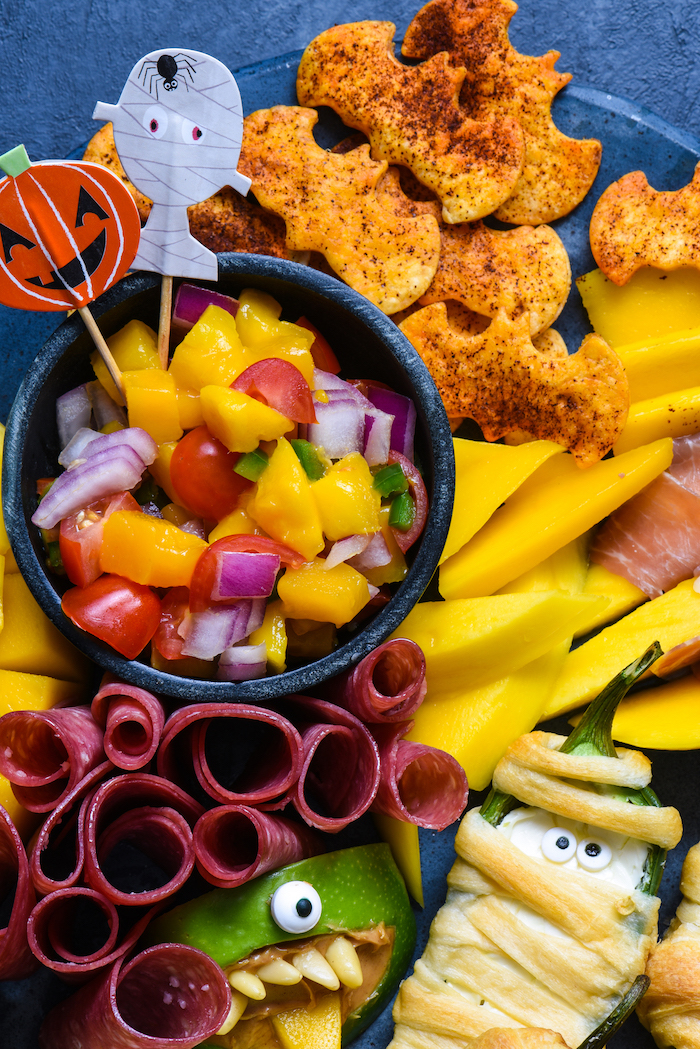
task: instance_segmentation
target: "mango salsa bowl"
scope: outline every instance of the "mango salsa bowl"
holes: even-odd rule
[[[288,660],[286,669],[268,667],[268,675],[251,680],[208,680],[172,672],[172,666],[150,656],[148,647],[132,659],[77,626],[63,613],[61,601],[72,583],[49,569],[41,532],[31,520],[37,508],[37,481],[57,476],[60,446],[55,405],[59,397],[96,378],[89,359],[95,348],[78,314],[71,316],[54,332],[29,368],[18,393],[7,424],[2,485],[4,513],[13,553],[31,592],[48,617],[76,647],[104,669],[123,680],[182,701],[235,699],[264,702],[284,695],[302,692],[356,664],[395,631],[425,590],[437,566],[450,523],[454,482],[454,463],[450,430],[443,406],[427,369],[394,322],[368,301],[332,277],[297,263],[269,257],[229,253],[220,255],[217,291],[235,298],[244,292],[272,296],[282,308],[281,320],[295,322],[302,317],[325,336],[337,358],[343,380],[365,380],[411,399],[416,410],[415,459],[425,483],[429,504],[425,529],[406,555],[407,573],[372,615],[339,628],[333,649],[323,656]],[[92,311],[107,340],[134,319],[158,329],[161,277],[140,271],[127,276],[93,304]],[[154,588],[155,597],[164,598],[164,591]]]

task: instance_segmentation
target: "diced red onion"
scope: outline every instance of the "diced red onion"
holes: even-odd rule
[[[325,560],[325,568],[330,569],[343,562],[347,561],[351,558],[361,554],[366,548],[371,541],[372,535],[358,535],[360,534],[346,537],[334,543]]]
[[[66,469],[76,459],[86,458],[85,451],[89,444],[103,435],[96,430],[86,427],[81,427],[65,446],[58,457],[58,463]]]
[[[175,300],[171,323],[173,329],[183,334],[190,330],[208,306],[213,304],[226,310],[235,317],[239,305],[238,300],[210,289],[187,283],[182,283],[178,289]]]
[[[127,427],[127,417],[124,409],[113,400],[99,381],[95,380],[85,385],[92,408],[96,429],[100,430],[111,423],[117,423],[121,426]]]
[[[53,528],[63,519],[91,503],[107,496],[130,490],[139,482],[146,465],[133,449],[128,447],[109,449],[66,471],[58,477],[42,500],[31,520],[39,528]]]
[[[201,519],[194,517],[179,526],[181,530],[187,533],[195,535],[203,539],[207,539],[207,532]]]
[[[312,444],[322,447],[328,456],[333,459],[338,459],[353,452],[361,452],[363,446],[364,424],[364,414],[361,408],[350,399],[326,404],[319,402],[315,403],[317,423],[308,425],[307,431],[308,439]]]
[[[394,417],[376,409],[365,413],[365,425],[363,445],[363,454],[370,467],[387,463],[391,447],[391,436]]]
[[[348,560],[348,564],[359,571],[364,572],[390,563],[392,556],[384,537],[383,533],[380,531],[369,537],[369,542],[362,551]]]
[[[380,410],[394,417],[391,429],[390,447],[413,462],[414,456],[414,443],[416,420],[416,411],[414,403],[411,399],[392,390],[370,385],[367,392],[368,399]]]
[[[280,566],[280,556],[269,553],[255,553],[225,550],[219,551],[216,557],[216,579],[212,592],[212,598],[217,601],[248,598],[265,598],[271,595]]]
[[[143,429],[139,427],[129,427],[107,434],[98,434],[97,439],[90,442],[83,454],[86,459],[106,449],[125,446],[131,447],[139,456],[147,467],[153,462],[158,454],[158,446],[151,436]]]
[[[185,640],[182,650],[182,655],[211,660],[225,650],[245,638],[254,630],[262,625],[266,603],[264,599],[238,601],[235,605],[228,605],[198,613],[188,613],[178,631]]]
[[[257,679],[265,676],[267,667],[267,652],[265,643],[255,645],[233,645],[222,652],[219,661],[217,676],[219,680],[239,681]]]
[[[56,413],[59,441],[61,448],[65,446],[79,429],[90,426],[92,408],[85,383],[58,397],[56,404]]]

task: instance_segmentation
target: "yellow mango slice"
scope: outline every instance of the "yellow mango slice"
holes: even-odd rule
[[[333,992],[323,996],[319,1002],[313,1009],[299,1008],[271,1016],[274,1029],[284,1049],[341,1049],[341,1016],[339,992]]]
[[[156,333],[150,327],[140,320],[132,320],[107,340],[107,344],[120,370],[127,371],[147,368],[147,369],[159,368],[159,359]],[[95,350],[91,355],[90,360],[96,377],[112,399],[119,405],[124,406],[124,401],[112,379],[99,351]]]
[[[668,393],[700,385],[700,326],[691,329],[674,332],[653,338],[646,338],[617,348],[616,352],[622,361],[628,379],[631,402],[643,401]]]
[[[66,681],[83,683],[90,677],[91,664],[58,630],[45,615],[29,590],[22,576],[14,573],[6,576],[4,580],[3,600],[5,624],[0,636],[0,669],[53,677]]]
[[[456,681],[464,681],[473,687],[502,678],[537,658],[571,635],[581,620],[590,618],[593,610],[604,603],[604,598],[573,595],[557,590],[419,603],[392,636],[409,638],[416,642],[425,654],[428,688],[450,689]]]
[[[234,380],[255,358],[241,343],[235,321],[231,314],[216,305],[210,305],[176,348],[171,361],[169,370],[178,387],[198,390],[207,385],[219,385],[228,387]]]
[[[534,441],[515,447],[486,442],[453,438],[456,471],[454,505],[450,528],[440,563],[458,551],[486,523],[493,513],[540,465],[553,455],[564,450],[562,446],[549,441]]]
[[[589,702],[622,669],[643,653],[650,644],[658,640],[665,651],[697,635],[700,618],[700,595],[693,590],[693,579],[682,581],[676,588],[642,605],[617,622],[607,627],[568,655],[553,695],[542,716],[547,718],[569,711]]]
[[[266,645],[268,673],[283,673],[286,668],[287,634],[282,604],[281,600],[267,603],[263,624],[249,636],[249,645],[257,645],[262,643]]]
[[[231,451],[245,453],[255,450],[261,441],[274,440],[293,429],[293,422],[273,408],[240,391],[215,385],[202,386],[200,393],[200,401],[203,418],[210,432]]]
[[[122,381],[126,396],[129,426],[143,428],[157,444],[179,440],[184,430],[180,421],[177,392],[173,376],[159,368],[145,368],[140,370],[122,371]]]
[[[309,561],[325,547],[319,516],[308,479],[291,445],[285,438],[280,438],[258,482],[255,495],[248,504],[247,509],[249,514],[269,536],[290,546]]]
[[[603,460],[584,470],[580,469],[570,455],[555,455],[536,470],[461,550],[442,565],[439,571],[439,589],[443,598],[473,597],[493,593],[593,526],[664,471],[671,462],[673,451],[671,438],[667,438],[617,457]]]
[[[577,279],[576,283],[593,328],[614,348],[639,340],[660,336],[671,332],[700,326],[700,274],[696,269],[682,268],[669,273],[648,267],[637,271],[624,286],[616,286],[597,269]]]
[[[509,583],[496,593],[530,593],[549,590],[562,590],[570,594],[578,594],[583,591],[588,571],[588,533],[573,540],[528,571]],[[599,615],[603,612],[602,606]]]
[[[575,637],[583,636],[595,629],[626,615],[648,599],[646,594],[625,578],[596,563],[591,563],[586,576],[582,593],[587,594],[597,594],[608,598],[608,604],[592,616],[591,620],[578,627],[575,633]]]
[[[405,738],[443,749],[453,755],[463,767],[472,790],[483,790],[489,785],[496,765],[511,742],[534,727],[547,703],[560,671],[565,649],[559,646],[512,674],[478,687],[456,687],[452,691],[428,688],[426,699],[414,716],[415,724]]]
[[[700,386],[664,394],[644,401],[636,402],[630,406],[627,422],[618,440],[613,447],[613,454],[617,456],[663,437],[675,438],[697,433],[700,429]]]
[[[642,691],[623,700],[615,714],[612,727],[612,737],[615,741],[643,748],[675,750],[700,749],[700,682],[693,674],[675,681]],[[571,725],[576,725],[581,718],[579,714],[570,720]]]
[[[373,813],[373,820],[383,840],[389,844],[394,859],[406,883],[409,892],[420,906],[424,906],[418,827],[414,824],[405,822],[381,813]]]
[[[172,485],[170,473],[170,462],[178,443],[176,440],[159,445],[156,459],[150,465],[148,470],[154,479],[156,483],[170,498],[172,502],[177,503],[178,497]]]

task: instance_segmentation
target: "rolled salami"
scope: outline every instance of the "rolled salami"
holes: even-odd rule
[[[422,651],[416,643],[406,638],[394,638],[379,646],[352,669],[331,682],[328,693],[331,700],[346,708],[365,723],[380,723],[405,721],[412,717],[421,704],[426,694],[425,659]]]
[[[0,929],[0,979],[23,979],[38,968],[38,964],[29,947],[27,937],[27,921],[36,901],[36,897],[30,878],[28,861],[23,843],[9,815],[4,808],[0,807],[0,883],[12,901],[11,911],[6,926]]]
[[[92,700],[91,711],[94,719],[104,730],[104,748],[106,756],[118,767],[127,771],[133,771],[144,767],[155,755],[162,733],[165,721],[165,710],[161,701],[151,693],[141,688],[108,678]]]

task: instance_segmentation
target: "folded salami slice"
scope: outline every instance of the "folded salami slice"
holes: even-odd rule
[[[45,1019],[39,1035],[39,1049],[66,1049],[108,1047],[112,1049],[190,1049],[214,1035],[224,1023],[231,1009],[231,993],[223,971],[209,956],[194,948],[177,944],[162,944],[147,949],[127,962],[120,959],[109,969],[53,1009]]]
[[[412,717],[420,706],[426,694],[425,659],[420,647],[410,639],[394,638],[378,647],[351,670],[332,681],[329,693],[331,700],[345,707],[365,723],[379,723],[405,721]]]
[[[412,728],[412,722],[390,726],[372,726],[372,731],[378,744],[381,760],[381,780],[372,809],[400,820],[430,829],[443,830],[460,817],[467,803],[468,789],[466,776],[461,766],[450,754],[435,748],[400,738]]]
[[[198,783],[209,796],[222,803],[255,805],[284,796],[298,777],[301,766],[301,741],[299,733],[286,717],[272,710],[235,703],[205,703],[184,707],[174,713],[166,723],[157,758],[158,773],[177,783],[187,783],[185,769],[193,769]]]
[[[194,849],[191,829],[204,810],[202,806],[174,784],[162,778],[145,773],[124,773],[101,785],[87,804],[84,816],[84,879],[88,886],[102,893],[114,903],[128,906],[151,905],[165,899],[183,885],[194,868]],[[111,880],[111,863],[118,849],[128,852],[135,851],[135,879],[127,884],[122,871],[119,875],[119,885]]]
[[[201,816],[194,829],[194,843],[197,867],[204,878],[212,884],[224,888],[233,888],[262,874],[323,852],[323,844],[309,828],[286,818],[241,805],[220,805],[206,812]]]
[[[0,979],[24,979],[39,967],[29,947],[27,937],[27,921],[36,901],[36,897],[31,881],[27,856],[21,839],[9,815],[4,808],[0,807],[0,884],[7,899],[12,901],[9,917],[5,926],[0,929]]]
[[[103,734],[86,705],[43,711],[22,710],[9,712],[0,718],[0,772],[11,782],[14,793],[20,803],[32,812],[49,812],[62,800],[89,771],[104,760]]]
[[[289,799],[306,822],[317,829],[333,833],[340,831],[368,810],[377,792],[380,772],[378,747],[369,730],[350,712],[326,701],[294,695],[285,701],[283,709],[300,730],[303,744],[303,762],[298,781],[289,793]]]
[[[104,749],[107,756],[117,767],[129,771],[133,771],[143,767],[154,757],[161,737],[165,721],[165,711],[162,702],[151,693],[139,687],[120,682],[112,679],[105,682],[92,700],[91,711],[95,720],[104,730]]]

